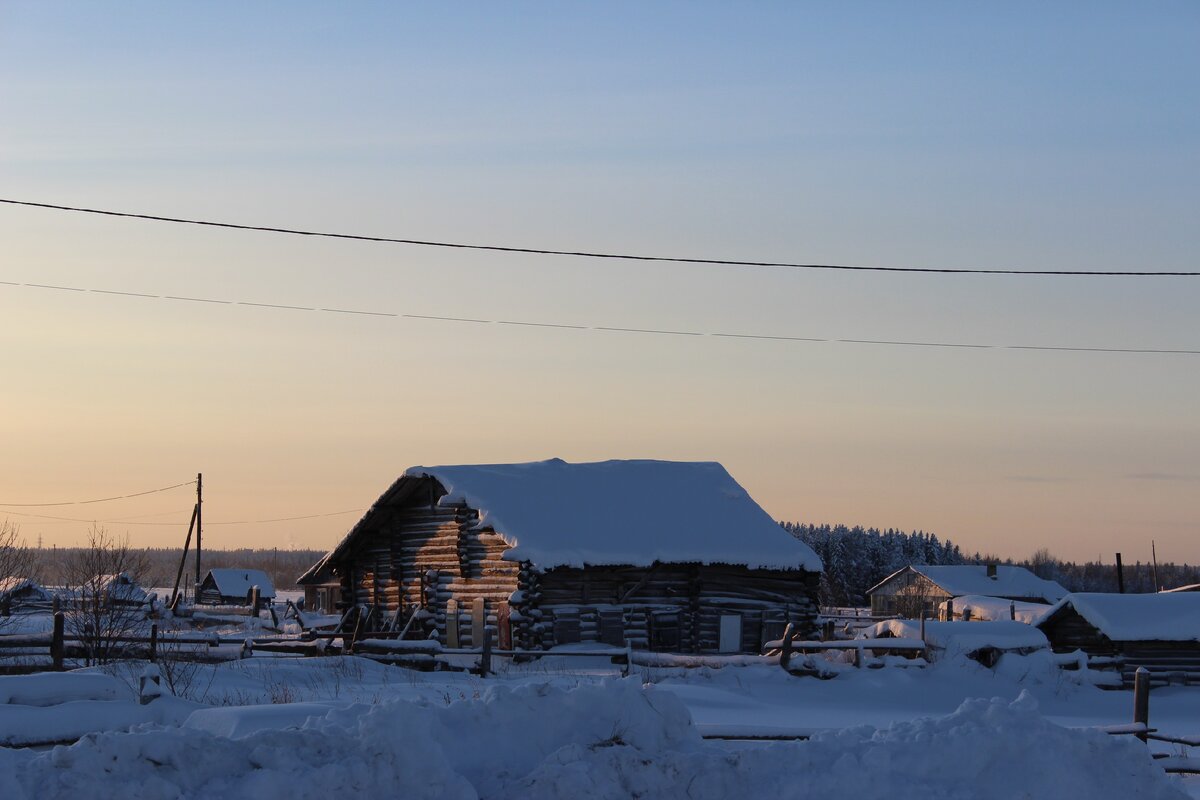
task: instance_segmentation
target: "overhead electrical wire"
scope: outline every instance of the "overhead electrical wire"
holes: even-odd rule
[[[118,496],[87,500],[69,501],[45,503],[12,503],[0,502],[0,507],[45,507],[79,505],[91,504],[133,498],[175,489],[196,484],[196,480],[192,480],[170,486]]]
[[[93,519],[53,516],[1,510],[0,514],[63,522],[73,522],[105,524],[149,526],[166,526],[187,525],[187,519],[185,515],[174,521],[151,522],[135,521],[128,519]],[[216,525],[237,525],[260,524],[311,519],[335,516],[365,511],[364,507],[340,511],[270,519],[248,520],[218,521],[204,520],[204,528]],[[147,516],[161,516],[169,514],[183,514],[180,510]]]
[[[451,249],[631,261],[811,270],[910,273],[1048,276],[1175,277],[1200,277],[1200,271],[1065,270],[1026,270],[1006,268],[946,268],[804,263],[669,256],[495,245],[354,234],[247,224],[100,209],[0,198],[0,204],[167,223],[301,236]]]
[[[489,319],[348,309],[327,307],[255,302],[86,288],[0,280],[0,285],[141,298],[298,311],[437,321],[466,324],[499,325],[645,335],[681,337],[708,337],[751,340],[849,344],[931,348],[1139,354],[1200,355],[1200,349],[1001,344],[931,341],[816,337],[690,330],[678,330],[600,325],[586,325],[527,320]]]

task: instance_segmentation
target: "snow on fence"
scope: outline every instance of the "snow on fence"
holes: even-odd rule
[[[53,631],[49,633],[0,635],[0,657],[17,658],[20,662],[8,666],[7,671],[63,670],[67,660],[87,659],[100,646],[105,652],[108,660],[146,659],[153,662],[166,655],[177,660],[212,662],[234,660],[251,655],[256,651],[303,656],[323,655],[327,648],[325,640],[317,639],[307,641],[286,637],[242,637],[213,634],[196,634],[160,633],[157,624],[152,624],[147,635],[125,635],[90,637],[66,633],[64,615],[59,611],[54,617]]]

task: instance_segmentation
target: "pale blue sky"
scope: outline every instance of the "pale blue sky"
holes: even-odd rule
[[[1200,8],[1193,3],[656,4],[356,5],[335,15],[326,4],[0,3],[0,196],[162,214],[429,239],[747,259],[892,265],[1196,271],[1200,232]],[[644,457],[720,460],[777,518],[928,529],[974,548],[1021,557],[1043,543],[1069,557],[1147,557],[1151,537],[1167,559],[1199,561],[1200,357],[904,349],[863,345],[680,339],[257,310],[0,286],[0,363],[9,396],[0,432],[17,456],[0,467],[0,485],[17,503],[109,495],[206,474],[214,522],[366,507],[403,467],[419,463]],[[907,276],[600,262],[273,237],[0,207],[4,281],[455,316],[842,338],[1199,349],[1200,279]],[[210,541],[330,545],[354,516],[284,525],[213,528]],[[80,525],[17,517],[26,533],[68,544]],[[136,542],[175,543],[176,528],[130,527]],[[174,508],[168,497],[115,510],[110,519]]]

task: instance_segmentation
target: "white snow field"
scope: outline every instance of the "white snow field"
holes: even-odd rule
[[[1092,729],[1131,721],[1131,694],[1101,690],[1074,674],[1059,671],[1047,655],[1004,656],[995,670],[958,658],[921,669],[844,670],[833,680],[791,677],[776,667],[641,671],[622,679],[605,660],[546,658],[484,679],[461,673],[417,673],[356,658],[256,658],[201,668],[176,678],[181,697],[164,696],[140,706],[131,687],[143,666],[127,664],[114,677],[94,670],[0,679],[0,732],[12,742],[80,740],[69,746],[0,749],[0,798],[165,798],[222,796],[295,799],[347,793],[418,798],[629,798],[853,797],[860,798],[1181,798],[1200,795],[1200,787],[1163,772],[1138,740]],[[1151,726],[1178,736],[1200,734],[1200,691],[1180,686],[1153,691]],[[810,734],[808,741],[750,742],[703,739],[704,734]]]

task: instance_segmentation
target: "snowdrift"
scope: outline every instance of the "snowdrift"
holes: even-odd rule
[[[894,725],[888,729],[858,728],[818,736],[810,741],[737,749],[702,741],[682,703],[673,695],[630,679],[564,690],[547,685],[488,689],[479,696],[444,705],[398,701],[336,709],[288,730],[261,730],[236,739],[199,728],[147,726],[134,732],[97,734],[45,753],[0,749],[0,796],[9,799],[76,797],[138,799],[230,796],[266,799],[341,796],[428,798],[725,798],[755,796],[888,798],[1062,798],[1181,798],[1185,796],[1150,760],[1144,746],[1091,731],[1071,731],[1045,722],[1030,695],[1013,702],[971,699],[949,716]]]

